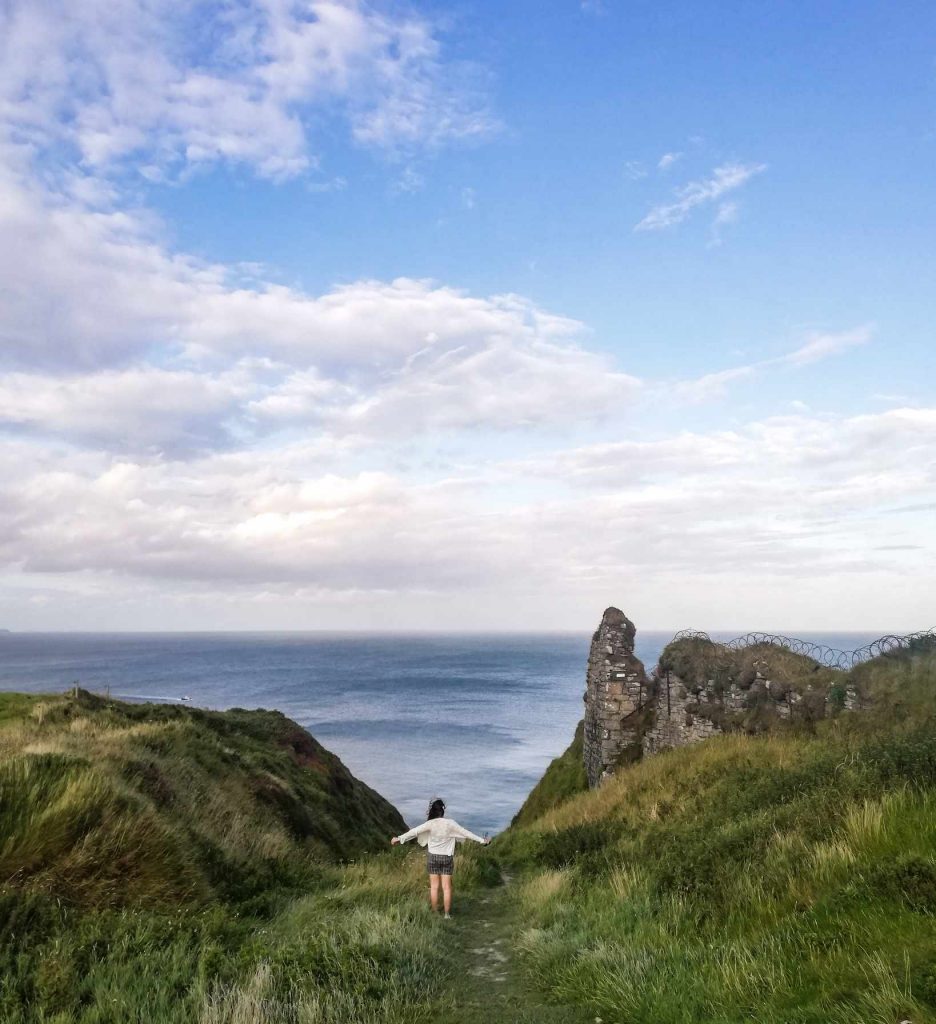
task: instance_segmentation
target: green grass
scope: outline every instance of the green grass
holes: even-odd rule
[[[877,659],[847,677],[872,707],[760,736],[733,733],[627,766],[596,791],[584,789],[580,731],[491,850],[469,849],[460,854],[456,891],[466,912],[454,932],[427,911],[422,851],[386,849],[388,836],[403,828],[397,813],[295,724],[271,711],[213,713],[175,706],[118,704],[83,694],[75,698],[0,695],[0,1021],[10,1024],[372,1024],[576,1020],[790,1024],[936,1024],[936,655],[926,652]],[[489,954],[474,948],[495,937],[518,962],[504,965],[509,982],[473,973]],[[507,890],[490,888],[500,877],[499,861],[515,875]]]
[[[515,896],[524,960],[540,986],[556,1000],[587,1006],[604,1020],[669,1022],[757,1020],[763,1024],[882,1024],[907,1019],[920,1024],[936,1019],[936,658],[905,656],[881,659],[854,671],[850,680],[874,701],[872,709],[839,716],[817,725],[815,734],[789,732],[757,738],[737,733],[657,756],[626,769],[596,791],[574,797],[499,838],[495,849],[524,874]]]
[[[25,898],[7,893],[0,901],[5,936],[0,948],[0,1018],[7,1024],[104,1024],[196,1022],[200,1024],[344,1024],[349,1021],[390,1024],[431,1019],[431,1006],[448,978],[449,966],[440,936],[441,920],[429,914],[424,897],[424,870],[419,856],[390,853],[374,857],[365,871],[360,865],[324,868],[316,889],[300,896],[269,891],[262,900],[235,904],[219,901],[194,910],[185,907],[79,911],[34,894]],[[471,877],[460,878],[462,891],[471,886]]]
[[[236,710],[222,713],[165,705],[131,705],[80,693],[77,697],[30,699],[5,693],[0,700],[0,883],[15,883],[18,890],[43,892],[72,904],[92,907],[203,901],[219,897],[243,899],[275,885],[306,885],[322,865],[378,849],[405,824],[392,806],[349,773],[343,764],[302,729],[277,712]]]
[[[76,697],[0,695],[0,1019],[6,1024],[181,1024],[300,1024],[304,1022],[393,1022],[424,1019],[448,968],[434,932],[440,927],[424,907],[421,859],[410,851],[386,851],[389,837],[405,828],[399,814],[297,725],[275,712],[237,710],[219,713],[166,705],[130,705],[81,693]],[[463,890],[483,880],[483,861],[464,858],[459,882]]]

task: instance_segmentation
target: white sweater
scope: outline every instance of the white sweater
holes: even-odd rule
[[[415,837],[421,846],[427,846],[430,854],[452,856],[457,842],[470,839],[483,844],[484,839],[462,827],[454,820],[443,817],[429,820],[411,829],[398,837],[399,843],[404,843]]]

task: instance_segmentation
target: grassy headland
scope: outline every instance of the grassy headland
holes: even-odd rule
[[[607,1021],[808,1023],[936,1022],[936,656],[924,650],[876,659],[844,676],[872,705],[819,723],[808,719],[756,737],[742,731],[646,759],[623,770],[598,789],[557,801],[538,795],[541,812],[529,804],[495,847],[523,873],[517,896],[520,944],[529,969],[554,999],[584,1005]],[[553,763],[549,774],[561,781],[572,772]]]
[[[406,827],[397,811],[298,726],[277,712],[233,710],[222,714],[177,706],[124,704],[80,692],[76,698],[0,694],[0,1019],[6,1024],[106,1024],[199,1022],[203,1024],[337,1024],[417,1020],[446,973],[436,929],[424,906],[418,856],[384,853],[389,836]],[[460,880],[470,886],[473,870],[470,858]]]

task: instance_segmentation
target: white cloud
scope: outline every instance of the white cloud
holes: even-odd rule
[[[724,227],[737,222],[739,215],[739,204],[734,201],[726,201],[719,204],[712,226],[709,245],[713,247],[720,246],[723,240],[722,231]]]
[[[32,450],[4,454],[4,471],[16,474],[17,486],[11,493],[3,483],[4,509],[0,523],[0,559],[21,565],[27,573],[111,573],[155,581],[203,581],[219,587],[269,584],[322,587],[326,590],[386,588],[408,576],[415,585],[456,586],[491,573],[486,565],[497,566],[463,511],[453,522],[455,495],[437,486],[407,486],[385,472],[321,473],[304,464],[290,464],[296,453],[260,453],[218,456],[192,463],[140,462],[106,458],[61,458]],[[471,504],[470,495],[462,492],[459,502],[465,511]],[[437,543],[437,555],[429,555],[426,545]]]
[[[677,190],[675,201],[655,206],[635,227],[634,231],[651,231],[662,230],[681,223],[698,207],[715,201],[746,184],[750,179],[766,169],[766,164],[744,164],[732,163],[715,168],[710,178],[690,183]]]
[[[732,384],[761,375],[768,369],[779,366],[790,366],[797,368],[840,354],[856,346],[869,343],[873,336],[873,326],[865,325],[848,331],[836,332],[814,332],[808,335],[805,343],[793,351],[780,356],[704,374],[695,378],[644,382],[643,393],[650,402],[671,401],[690,404],[710,401],[722,397]]]
[[[817,595],[835,605],[824,621],[869,623],[886,615],[877,587],[883,585],[907,622],[920,621],[907,595],[920,602],[934,565],[931,526],[922,515],[898,526],[890,512],[897,507],[936,493],[936,470],[930,456],[936,445],[936,408],[845,418],[795,416],[753,421],[736,430],[707,433],[684,432],[661,440],[605,443],[530,461],[510,468],[569,485],[569,536],[576,516],[587,525],[588,549],[581,553],[586,570],[589,551],[601,551],[601,559],[592,559],[591,572],[620,580],[639,581],[641,595],[654,589],[646,574],[671,578],[670,608],[680,605],[684,593],[690,606],[710,608],[708,601],[731,609],[735,623],[768,621],[763,611],[778,606],[795,615],[796,593],[821,617]],[[777,604],[760,590],[768,578],[781,595]],[[658,606],[658,622],[674,622],[665,599]],[[892,554],[894,542],[912,554],[902,559]],[[866,603],[876,608],[870,617],[861,611]],[[875,552],[891,546],[886,557]]]
[[[308,191],[317,194],[343,191],[347,186],[347,180],[341,176],[337,176],[326,180],[308,182],[306,186]]]
[[[399,194],[414,194],[420,191],[424,188],[426,183],[424,175],[419,172],[412,166],[407,166],[391,185],[391,192]]]
[[[672,383],[663,383],[656,386],[657,394],[662,398],[665,394],[669,399],[681,402],[694,403],[708,401],[722,396],[731,384],[754,376],[757,372],[757,365],[745,365],[705,374],[693,379],[679,380]]]
[[[157,180],[180,169],[221,160],[251,166],[259,175],[274,179],[296,175],[316,162],[309,136],[309,108],[346,117],[354,137],[362,143],[394,150],[485,136],[497,126],[487,110],[481,71],[463,63],[445,61],[434,25],[416,13],[394,18],[356,0],[313,0],[300,6],[273,0],[249,0],[231,7],[198,0],[181,5],[169,0],[91,0],[78,4],[57,0],[15,0],[0,10],[0,117],[20,138],[42,146],[73,145],[86,166],[109,172],[131,157],[147,177]]]
[[[648,173],[642,164],[638,161],[632,161],[625,162],[624,171],[626,177],[633,181],[640,180],[647,177]]]
[[[327,453],[301,444],[266,451],[217,453],[195,461],[137,460],[11,442],[0,455],[0,561],[42,580],[135,579],[161,591],[198,586],[206,598],[251,600],[259,587],[275,602],[342,600],[342,594],[384,603],[423,593],[461,609],[466,595],[488,594],[499,616],[511,605],[535,608],[538,595],[560,591],[592,610],[598,596],[624,588],[642,602],[658,592],[657,621],[677,624],[681,603],[730,608],[750,623],[774,607],[773,594],[798,592],[809,607],[832,600],[853,622],[863,586],[920,599],[931,576],[930,515],[889,515],[897,507],[928,507],[936,495],[936,409],[906,409],[848,418],[793,416],[754,421],[732,431],[682,432],[657,440],[635,439],[543,453],[528,460],[478,463],[456,476],[441,469],[420,480],[383,469],[329,470]],[[467,624],[492,624],[479,609]]]
[[[155,345],[176,347],[194,297],[215,292],[223,287],[224,270],[169,253],[154,241],[145,218],[114,210],[95,210],[22,183],[0,165],[0,231],[6,243],[0,249],[0,294],[2,298],[2,357],[4,362],[32,366],[111,366],[139,356]]]
[[[535,338],[527,342],[506,338],[439,352],[430,349],[414,358],[399,372],[338,414],[336,423],[344,431],[382,436],[407,435],[431,431],[481,428],[497,430],[559,425],[593,420],[636,398],[642,386],[638,379],[614,369],[610,361],[585,350]]]
[[[686,405],[718,399],[729,386],[775,365],[801,366],[868,340],[870,328],[812,336],[789,355],[675,381],[642,381],[584,345],[587,334],[582,324],[550,314],[516,295],[478,297],[425,280],[357,281],[317,296],[255,279],[263,267],[227,268],[202,264],[161,246],[146,218],[91,208],[69,197],[41,192],[8,175],[0,180],[0,229],[11,244],[0,253],[3,306],[0,388],[6,425],[40,436],[56,436],[118,452],[160,451],[176,455],[262,441],[284,431],[311,429],[335,442],[354,437],[356,444],[477,429],[497,431],[591,424],[654,398]]]
[[[0,229],[11,244],[0,253],[3,349],[0,358],[0,422],[40,435],[60,436],[118,451],[157,449],[174,452],[228,445],[235,436],[246,442],[303,424],[339,436],[407,435],[472,427],[507,429],[596,419],[636,392],[640,383],[580,344],[586,335],[582,324],[550,314],[518,295],[479,297],[425,280],[359,281],[316,296],[254,279],[263,267],[231,268],[207,265],[170,252],[158,242],[145,218],[92,209],[60,195],[46,193],[0,175]]]
[[[682,158],[684,154],[681,152],[667,152],[662,155],[658,161],[657,166],[658,170],[664,171],[667,170]]]
[[[695,487],[704,488],[709,480],[714,491],[724,490],[726,472],[741,472],[750,488],[776,491],[779,502],[825,504],[832,498],[847,504],[851,487],[856,508],[871,498],[885,508],[936,483],[936,464],[926,457],[936,444],[936,408],[906,408],[848,417],[795,415],[777,416],[750,422],[737,429],[706,432],[683,431],[657,440],[633,440],[596,444],[518,463],[520,471],[588,481],[602,490],[614,490],[613,481],[631,478],[665,480],[677,478],[685,484],[687,498]],[[788,474],[798,475],[800,491],[786,493]],[[891,490],[884,480],[891,472],[902,481]],[[755,471],[769,465],[769,474]]]
[[[873,329],[869,324],[852,330],[841,332],[812,332],[804,345],[785,356],[782,360],[796,366],[803,366],[869,343],[873,335]]]
[[[38,374],[14,373],[0,376],[0,425],[66,438],[74,443],[101,445],[110,450],[136,450],[152,448],[164,451],[222,447],[230,441],[224,421],[236,411],[241,385],[234,374],[220,379],[208,375],[148,367],[60,377]]]
[[[487,77],[478,66],[464,62],[443,62],[440,43],[426,22],[410,19],[400,28],[383,21],[387,41],[376,63],[378,73],[369,77],[370,93],[363,92],[363,100],[357,100],[352,109],[353,134],[358,141],[393,151],[405,150],[414,145],[434,147],[451,141],[474,142],[488,137],[499,129],[499,122],[491,114],[486,104]]]
[[[24,184],[13,175],[0,173],[0,228],[6,243],[0,251],[0,290],[3,299],[2,362],[11,368],[61,370],[115,368],[157,356],[161,364],[225,366],[242,357],[270,357],[296,368],[327,367],[336,374],[353,369],[372,375],[401,369],[402,362],[425,347],[427,335],[434,334],[436,353],[478,345],[480,338],[502,346],[510,341],[567,344],[583,336],[582,324],[546,313],[522,298],[511,295],[476,298],[454,288],[402,278],[392,282],[360,281],[315,297],[287,287],[261,282],[249,288],[240,269],[205,264],[165,249],[146,219],[121,212],[95,210]]]

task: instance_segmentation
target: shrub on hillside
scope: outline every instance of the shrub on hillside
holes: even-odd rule
[[[592,869],[606,865],[611,851],[622,835],[620,828],[610,823],[583,823],[562,829],[544,832],[539,835],[536,856],[537,863],[545,868],[557,869],[585,863]]]

